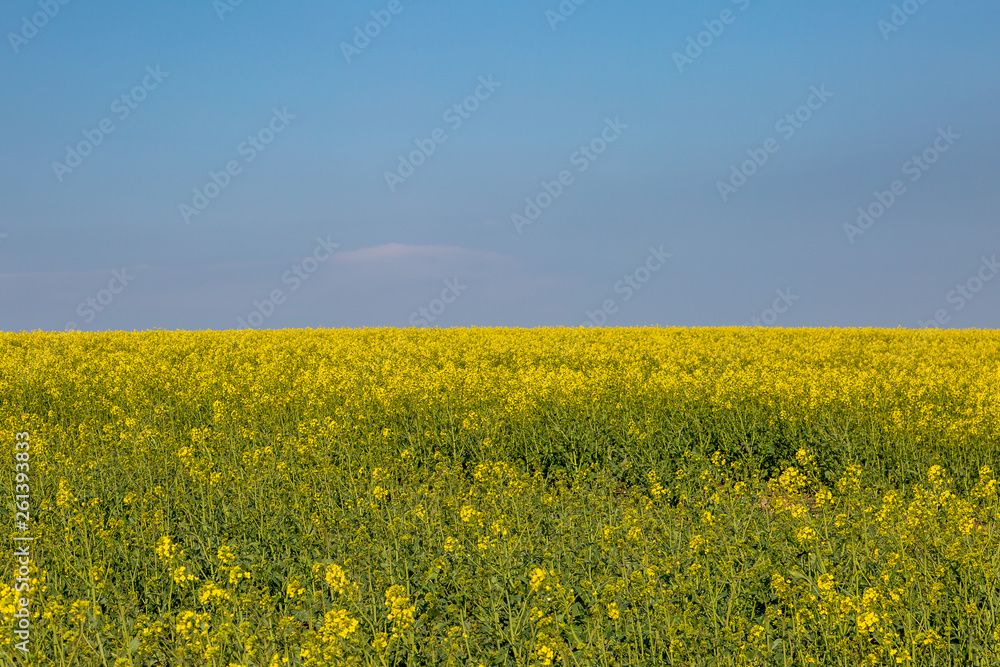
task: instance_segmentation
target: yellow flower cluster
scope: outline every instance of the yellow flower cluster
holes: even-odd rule
[[[330,641],[331,636],[336,636],[342,639],[346,639],[357,630],[359,622],[357,619],[351,618],[348,612],[342,609],[336,609],[329,612],[325,615],[322,636],[325,641]]]
[[[346,574],[340,566],[336,564],[331,564],[326,567],[325,574],[325,580],[332,590],[341,595],[345,594],[349,581]]]
[[[201,589],[199,593],[199,599],[203,605],[216,604],[221,604],[232,600],[231,596],[226,590],[221,588],[213,582],[209,581]]]
[[[388,620],[393,626],[393,637],[399,637],[414,624],[415,605],[410,605],[410,599],[404,587],[399,585],[393,585],[385,592],[385,606],[389,611]]]
[[[155,547],[155,552],[161,559],[167,563],[172,563],[178,558],[180,551],[179,547],[173,543],[171,539],[168,535],[164,535],[157,543]]]
[[[537,592],[540,588],[546,577],[546,571],[542,568],[535,568],[531,573],[529,584],[533,592]]]

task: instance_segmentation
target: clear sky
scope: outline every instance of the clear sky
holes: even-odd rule
[[[1000,5],[993,0],[767,2],[731,0],[692,3],[531,0],[510,3],[374,0],[346,3],[271,3],[258,0],[187,0],[159,3],[9,0],[0,13],[0,331],[402,326],[730,326],[1000,327],[1000,123]]]

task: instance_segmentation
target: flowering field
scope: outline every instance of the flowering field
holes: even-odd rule
[[[470,329],[0,335],[0,426],[8,470],[0,501],[13,545],[15,531],[17,438],[30,436],[30,638],[27,656],[18,649],[17,547],[6,547],[0,587],[0,654],[6,663],[41,665],[846,665],[1000,665],[1000,500],[993,470],[1000,445],[1000,332],[743,329]]]

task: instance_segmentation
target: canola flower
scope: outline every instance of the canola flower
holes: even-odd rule
[[[0,425],[7,443],[21,430],[32,433],[32,530],[36,538],[29,574],[34,665],[69,665],[697,664],[770,665],[1000,664],[998,488],[994,471],[1000,430],[1000,337],[996,332],[686,329],[376,331],[327,331],[64,334],[0,334]],[[18,592],[12,579],[0,582],[0,655],[12,657]],[[3,511],[12,526],[13,487],[5,485]]]

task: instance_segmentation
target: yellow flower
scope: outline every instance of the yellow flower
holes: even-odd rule
[[[335,636],[341,639],[346,639],[357,630],[359,623],[357,619],[352,618],[346,610],[340,609],[333,609],[325,614],[324,619],[324,624],[321,630],[321,636],[323,640],[327,642],[332,641]]]
[[[939,465],[933,465],[928,471],[928,480],[932,485],[937,486],[942,485],[944,478],[944,473],[943,468]]]
[[[340,566],[336,564],[331,564],[326,567],[325,576],[325,580],[332,589],[339,594],[344,594],[345,590],[349,583],[349,580],[346,574]]]
[[[209,581],[204,585],[199,593],[199,599],[203,605],[212,604],[220,604],[224,602],[230,602],[232,597],[223,589],[219,588],[214,582]]]
[[[858,630],[863,633],[868,633],[872,632],[876,629],[880,619],[878,614],[869,611],[859,615],[857,622]]]
[[[206,613],[202,614],[192,611],[182,611],[177,615],[176,626],[178,635],[183,638],[187,638],[195,634],[202,634],[207,632],[210,624],[211,615]]]
[[[74,496],[66,479],[60,477],[58,485],[58,489],[56,497],[56,502],[58,507],[64,507],[72,503],[77,501],[77,498]]]
[[[535,651],[537,658],[542,665],[551,665],[555,659],[556,653],[556,646],[553,638],[544,632],[539,632],[535,639],[536,642]]]
[[[804,545],[808,543],[812,543],[816,538],[817,534],[814,529],[808,526],[804,526],[799,529],[796,534],[796,538],[799,543]]]
[[[546,570],[542,568],[536,568],[531,573],[530,582],[531,591],[537,592],[546,577]]]
[[[666,491],[655,471],[649,471],[647,474],[650,484],[650,492],[654,499],[659,500],[665,495]]]
[[[771,583],[772,587],[778,596],[783,599],[788,597],[790,590],[790,580],[788,580],[778,573],[772,574]]]
[[[293,578],[288,581],[287,586],[287,593],[288,597],[293,598],[304,593],[305,589],[301,585],[301,584],[297,578]]]
[[[229,579],[230,585],[236,586],[242,579],[248,579],[251,577],[251,573],[243,570],[239,565],[232,567],[229,572]]]
[[[918,644],[926,646],[940,643],[942,638],[933,628],[929,628],[929,629],[916,635],[915,640]]]
[[[177,545],[173,544],[171,538],[167,535],[163,535],[157,543],[154,549],[156,554],[163,560],[167,562],[171,562],[178,556],[179,548]]]
[[[385,592],[385,605],[390,611],[388,618],[390,622],[394,624],[394,635],[398,635],[402,631],[412,627],[414,620],[415,605],[410,605],[410,599],[406,594],[405,588],[399,585],[393,585]]]
[[[217,551],[217,557],[223,566],[227,566],[235,561],[235,555],[229,546],[223,545]]]
[[[0,615],[7,617],[11,617],[17,610],[19,597],[21,597],[14,587],[9,586],[5,583],[0,583]]]
[[[812,465],[815,461],[815,454],[805,448],[800,448],[795,455],[797,462],[804,468]]]
[[[172,571],[172,577],[175,583],[182,584],[199,580],[194,574],[188,574],[186,571],[186,566],[179,566]]]

